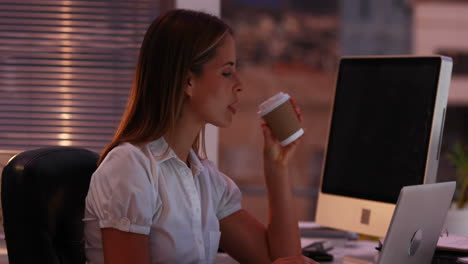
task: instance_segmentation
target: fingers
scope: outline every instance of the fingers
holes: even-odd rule
[[[304,121],[303,120],[303,117],[301,113],[300,108],[298,107],[294,98],[291,98],[290,101],[294,109],[294,111],[295,111],[300,122]]]
[[[262,123],[261,126],[264,136],[265,143],[268,144],[273,144],[278,141],[272,134],[271,130],[270,129],[266,123]]]
[[[297,140],[293,142],[284,147],[284,156],[285,160],[290,160],[290,159],[293,155],[294,154],[298,144],[298,140]]]
[[[304,134],[297,139],[286,146],[284,148],[285,155],[288,160],[295,152],[297,148],[300,144],[304,136]]]
[[[264,135],[264,141],[265,145],[269,148],[273,146],[278,147],[283,150],[281,152],[285,155],[283,156],[289,158],[294,152],[297,147],[300,143],[301,142],[304,135],[302,135],[297,139],[289,144],[285,146],[280,146],[280,141],[273,135],[271,130],[265,122],[261,123],[261,127]],[[277,146],[274,145],[279,145]]]
[[[267,136],[271,135],[271,132],[266,123],[262,123],[261,126],[263,132],[265,136]]]
[[[261,126],[264,136],[265,140],[267,140],[267,139],[272,137],[271,131],[266,123],[262,123]]]

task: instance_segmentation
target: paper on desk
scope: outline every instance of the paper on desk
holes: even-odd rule
[[[462,252],[468,252],[468,236],[459,235],[453,234],[449,234],[448,236],[444,235],[438,239],[437,248],[439,250],[455,251]]]
[[[310,221],[299,221],[298,226],[299,224],[299,228],[304,229],[302,228],[313,229],[320,228],[322,227],[318,224],[314,222]]]
[[[357,239],[358,237],[356,233],[341,230],[337,230],[332,228],[324,227],[317,224],[314,222],[303,221],[299,222],[300,233],[301,237],[322,238],[341,238],[353,240]]]
[[[342,264],[372,264],[376,263],[375,257],[373,256],[344,256],[342,260]]]

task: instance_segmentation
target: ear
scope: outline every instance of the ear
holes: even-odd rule
[[[194,76],[192,72],[189,72],[186,84],[185,93],[187,96],[192,97],[194,93],[194,80],[195,82]]]

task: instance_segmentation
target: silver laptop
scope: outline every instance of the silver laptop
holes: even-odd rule
[[[442,183],[428,184],[402,187],[395,210],[377,264],[430,264],[435,251],[438,239],[443,227],[448,209],[451,203],[455,188],[455,182],[446,182]]]

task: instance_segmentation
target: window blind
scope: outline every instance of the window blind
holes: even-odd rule
[[[160,12],[160,2],[147,0],[120,1],[112,0],[51,1],[43,0],[21,0],[11,1],[1,0],[0,5],[0,150],[24,150],[47,146],[77,146],[100,152],[111,140],[126,105],[133,78],[139,48],[145,31],[151,22]]]

